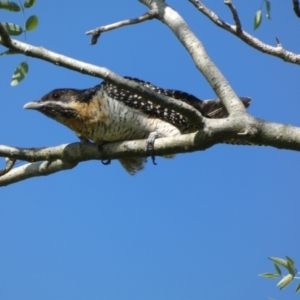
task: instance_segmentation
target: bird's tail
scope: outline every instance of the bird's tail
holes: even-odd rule
[[[196,108],[201,112],[204,117],[209,118],[224,118],[228,117],[228,113],[225,107],[219,99],[214,99],[210,100],[202,101],[202,103],[198,102],[200,107],[194,107]],[[240,97],[240,99],[243,103],[246,108],[250,105],[251,98],[247,97]]]
[[[124,168],[129,174],[134,175],[139,171],[141,171],[144,167],[144,165],[147,160],[146,158],[141,157],[138,157],[134,158],[125,158],[119,159],[119,161]]]

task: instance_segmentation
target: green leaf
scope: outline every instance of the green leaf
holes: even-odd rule
[[[290,274],[289,274],[285,276],[279,281],[280,282],[276,285],[280,287],[280,290],[284,288],[289,285],[292,281],[294,277],[295,276],[293,276]]]
[[[0,9],[7,10],[13,12],[19,12],[21,9],[19,5],[14,2],[7,1],[5,0],[1,0],[0,3]]]
[[[35,29],[36,29],[36,28],[38,25],[38,17],[35,15],[30,16],[27,20],[26,23],[26,25],[25,26],[27,31],[31,31]]]
[[[257,275],[259,276],[269,278],[277,278],[281,277],[277,274],[269,273],[264,273]]]
[[[275,262],[274,265],[275,269],[279,276],[281,276],[282,272],[281,274],[281,270]]]
[[[0,52],[0,56],[3,56],[15,54],[19,54],[20,52],[13,50],[10,49],[10,50],[5,51],[1,53]]]
[[[24,2],[24,6],[25,8],[29,8],[35,5],[35,4],[37,0],[25,0]]]
[[[29,67],[27,63],[28,62],[23,62],[17,67],[13,75],[11,83],[11,86],[15,86],[19,84],[26,76],[28,72]]]
[[[271,4],[270,1],[265,0],[266,10],[266,17],[269,19],[271,19],[270,12],[271,8]]]
[[[287,268],[290,274],[294,276],[295,276],[295,269],[293,264],[288,260],[287,263]]]
[[[300,283],[299,283],[296,289],[296,293],[300,291]]]
[[[269,259],[275,263],[276,263],[286,268],[288,268],[287,264],[288,266],[288,264],[286,260],[279,258],[273,257],[269,257]]]
[[[22,34],[23,31],[21,27],[20,26],[13,23],[11,23],[1,22],[1,23],[5,28],[9,34],[9,35],[16,36]]]
[[[287,261],[289,261],[290,262],[293,267],[295,263],[294,262],[290,257],[286,256]]]
[[[262,19],[262,11],[260,10],[258,10],[255,15],[254,22],[254,30],[255,30],[260,26]]]

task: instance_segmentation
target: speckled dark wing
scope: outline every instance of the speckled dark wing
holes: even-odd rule
[[[187,119],[179,113],[154,103],[151,101],[139,95],[123,89],[119,88],[112,84],[107,82],[103,82],[102,84],[107,94],[112,98],[122,102],[126,105],[130,107],[141,111],[146,114],[150,117],[158,118],[166,121],[170,123],[175,125],[179,125],[188,126]],[[173,90],[163,89],[153,85],[151,83],[147,82],[134,78],[128,77],[124,77],[135,81],[152,90],[156,92],[185,102],[191,105],[194,103],[201,104],[203,101],[199,99],[194,96],[184,92]]]
[[[102,85],[108,95],[112,98],[122,102],[129,107],[139,110],[146,114],[150,117],[159,118],[174,125],[189,126],[186,118],[179,113],[154,103],[150,100],[146,99],[139,95],[118,87],[108,82],[103,82]],[[164,89],[157,87],[150,83],[135,78],[127,77],[123,77],[128,79],[133,80],[156,92],[173,98],[177,100],[185,102],[201,112],[204,117],[211,118],[223,118],[229,116],[224,106],[220,100],[214,100],[204,101],[188,93],[176,90]],[[243,96],[241,99],[247,108],[251,99]]]

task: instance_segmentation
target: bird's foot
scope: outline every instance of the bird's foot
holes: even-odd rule
[[[79,138],[81,143],[86,144],[91,144],[92,142],[88,139],[79,135],[78,134],[78,138]],[[97,146],[99,152],[102,153],[103,149],[103,146],[104,142],[95,142],[95,143]],[[111,162],[111,160],[109,159],[102,159],[101,162],[103,165],[109,165]]]
[[[92,142],[86,138],[82,136],[78,135],[77,135],[80,140],[81,143],[86,144],[91,144]]]
[[[155,131],[150,133],[146,141],[146,151],[147,155],[150,155],[153,163],[154,165],[158,165],[157,164],[155,161],[154,144],[155,140],[163,135],[158,132]]]
[[[103,149],[103,144],[104,146],[105,142],[97,142],[96,144],[100,153],[102,153]],[[111,164],[111,159],[102,159],[101,162],[103,165],[107,165]]]

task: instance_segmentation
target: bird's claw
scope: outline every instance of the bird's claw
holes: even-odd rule
[[[155,131],[150,133],[146,141],[146,153],[151,156],[152,162],[154,165],[158,165],[157,164],[155,161],[154,144],[155,140],[163,135]]]
[[[109,159],[105,160],[101,160],[101,162],[103,165],[107,165],[111,164],[111,160]]]

